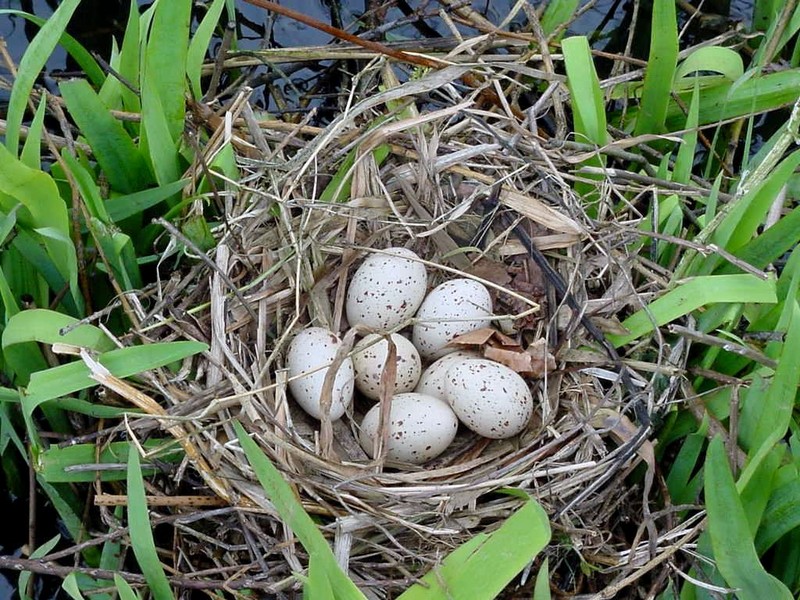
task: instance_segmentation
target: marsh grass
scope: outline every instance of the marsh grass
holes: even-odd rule
[[[492,598],[504,590],[544,599],[555,593],[635,597],[644,589],[664,597],[704,598],[734,588],[739,598],[790,598],[800,587],[793,551],[800,534],[796,397],[800,376],[798,208],[790,193],[799,161],[796,49],[800,10],[771,13],[762,1],[755,15],[775,14],[755,51],[734,31],[691,47],[678,36],[674,3],[656,0],[647,66],[617,54],[610,76],[600,76],[588,40],[564,35],[576,3],[550,1],[540,21],[522,2],[515,7],[536,24],[526,33],[502,32],[465,7],[451,7],[451,17],[471,27],[472,36],[444,50],[420,49],[446,67],[410,70],[373,51],[349,47],[230,53],[207,62],[206,49],[227,3],[214,0],[192,33],[190,1],[157,2],[140,15],[133,7],[109,76],[63,30],[78,2],[64,2],[42,29],[16,70],[0,164],[0,301],[3,309],[0,445],[6,467],[28,461],[41,489],[58,510],[71,539],[40,543],[28,562],[0,556],[0,566],[59,576],[70,596],[133,598],[143,585],[159,600],[189,589],[280,594],[302,590],[306,598]],[[485,281],[494,292],[499,327],[526,345],[544,337],[559,368],[532,384],[540,410],[519,438],[493,443],[462,432],[450,450],[423,469],[368,460],[355,439],[362,404],[342,421],[313,423],[288,400],[284,353],[291,335],[312,321],[356,338],[341,316],[347,277],[364,253],[392,245],[412,246],[423,258],[435,282],[461,275]],[[254,111],[248,86],[234,85],[217,98],[205,86],[268,61],[321,61],[336,56],[362,61],[331,121],[279,119]],[[50,97],[34,81],[58,40],[78,59],[88,78],[60,82],[61,98]],[[768,111],[789,117],[757,153],[740,160],[727,144],[754,147],[753,120]],[[546,254],[545,271],[526,245],[527,238]],[[552,294],[561,279],[570,297]],[[44,124],[54,114],[62,130]]]

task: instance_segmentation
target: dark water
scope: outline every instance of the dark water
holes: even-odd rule
[[[240,49],[321,45],[332,41],[329,35],[285,17],[272,18],[264,10],[237,0]],[[68,30],[90,50],[108,59],[112,35],[121,41],[127,19],[129,0],[83,0]],[[572,25],[569,33],[588,35],[596,48],[616,50],[613,45],[626,36],[625,23],[629,22],[632,3],[626,0],[598,0],[594,6]],[[0,526],[0,554],[19,554],[27,539],[27,498],[11,489],[0,471],[0,513],[6,522]],[[4,39],[12,58],[18,63],[38,29],[20,17],[0,15],[0,38]],[[328,23],[332,21],[331,3],[320,0],[281,0],[282,5]],[[58,4],[57,0],[0,0],[0,9],[21,9],[45,18],[51,15]],[[499,23],[513,6],[514,0],[474,0],[471,6],[495,23]],[[753,0],[717,0],[730,22],[750,23]],[[367,0],[345,0],[336,8],[342,23],[348,29],[366,9]],[[57,533],[58,526],[54,511],[44,503],[39,509],[39,544]],[[62,75],[74,68],[62,48],[57,48],[45,66],[49,74]],[[414,39],[420,36],[418,28],[408,24],[391,30],[391,39]],[[13,582],[0,574],[0,600],[11,598],[15,589]],[[450,32],[443,21],[434,16],[425,23],[440,36],[449,36]],[[36,595],[41,597],[63,596],[52,579],[46,587],[39,587]],[[405,16],[398,8],[390,8],[386,14],[386,23]],[[314,77],[314,72],[300,69],[291,76],[299,80]],[[0,89],[0,116],[8,99],[8,92]],[[427,3],[427,12],[434,15],[439,6],[432,0]],[[419,6],[419,0],[408,1],[411,8]],[[0,67],[0,75],[7,78],[9,74]],[[260,100],[270,108],[269,102],[261,95]],[[140,7],[151,3],[139,0]],[[517,19],[525,18],[521,12]]]

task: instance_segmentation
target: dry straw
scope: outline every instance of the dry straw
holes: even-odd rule
[[[149,341],[188,339],[206,342],[211,349],[176,373],[158,372],[148,376],[153,394],[162,397],[160,413],[130,423],[132,435],[142,437],[153,417],[187,449],[187,460],[160,493],[198,494],[206,488],[235,508],[198,509],[177,531],[179,563],[184,570],[232,581],[242,577],[272,591],[298,585],[291,572],[303,569],[308,557],[276,515],[237,444],[230,421],[239,420],[284,475],[331,541],[339,562],[372,598],[403,589],[444,555],[477,532],[491,530],[521,504],[519,498],[499,491],[520,489],[536,498],[552,517],[556,543],[551,549],[551,571],[568,571],[562,563],[583,556],[608,569],[609,590],[629,584],[655,568],[661,574],[679,546],[694,540],[696,530],[672,530],[672,513],[649,513],[647,499],[654,484],[654,461],[649,429],[632,415],[655,414],[679,396],[678,376],[686,348],[644,347],[628,365],[629,387],[620,384],[619,370],[580,324],[584,315],[608,330],[664,285],[669,275],[624,250],[642,218],[634,205],[616,216],[609,209],[623,198],[614,181],[603,179],[591,219],[568,179],[587,147],[540,136],[536,118],[553,107],[559,115],[565,88],[556,81],[523,121],[506,108],[482,104],[480,91],[461,84],[460,76],[469,70],[504,98],[520,94],[515,82],[522,65],[513,61],[465,61],[473,46],[465,43],[450,67],[430,71],[399,85],[387,63],[378,58],[356,78],[340,113],[325,129],[256,119],[245,88],[222,116],[209,114],[205,124],[214,130],[193,173],[200,175],[226,145],[233,147],[242,176],[237,182],[219,175],[215,192],[196,202],[216,202],[227,217],[214,230],[216,247],[201,256],[175,228],[171,246],[189,253],[193,267],[168,275],[174,259],[166,257],[159,266],[162,279],[141,315],[140,337]],[[531,385],[539,407],[528,428],[516,439],[490,442],[463,431],[446,454],[421,468],[398,468],[368,460],[355,439],[362,403],[340,422],[318,424],[299,410],[287,393],[286,348],[292,336],[310,323],[338,330],[352,341],[343,316],[343,297],[350,273],[368,250],[405,245],[424,257],[434,284],[456,276],[481,278],[492,286],[497,313],[513,316],[496,324],[525,345],[546,337],[559,367]],[[583,310],[581,316],[559,301],[511,227],[498,227],[501,222],[523,229],[544,252]],[[625,181],[644,197],[656,191],[651,182]],[[483,214],[484,199],[497,189],[497,214]],[[478,248],[476,233],[499,216],[494,222]],[[564,590],[580,584],[561,581]]]

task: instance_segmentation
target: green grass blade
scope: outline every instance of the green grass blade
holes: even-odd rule
[[[97,360],[116,377],[125,378],[145,371],[164,366],[208,349],[208,345],[198,342],[180,341],[129,347],[110,351],[99,355]],[[44,402],[69,395],[78,391],[92,387],[98,384],[89,376],[90,370],[81,360],[33,373],[26,395],[22,399],[24,413],[30,415],[37,406]]]
[[[62,157],[73,177],[81,193],[82,198],[90,215],[106,223],[110,223],[110,218],[108,214],[98,186],[87,169],[71,154],[65,149],[62,153]]]
[[[74,600],[86,600],[83,595],[75,573],[71,573],[65,577],[62,583],[61,588]]]
[[[360,599],[364,597],[354,584],[340,568],[328,543],[311,518],[305,511],[291,488],[274,465],[253,440],[247,434],[241,425],[234,420],[233,425],[242,448],[260,483],[278,513],[286,524],[290,527],[310,556],[315,558],[319,567],[324,571],[336,597],[343,599],[349,598]]]
[[[735,256],[758,268],[763,269],[797,246],[800,241],[800,207],[796,207],[776,223],[736,251]],[[730,265],[720,269],[721,273],[733,271],[736,267]]]
[[[128,20],[120,50],[119,67],[120,76],[131,86],[138,90],[140,83],[140,25],[139,4],[131,2],[130,6]],[[141,107],[140,99],[136,92],[123,84],[120,91],[124,109],[135,113],[140,113]]]
[[[133,447],[128,454],[127,482],[128,504],[128,519],[131,544],[137,562],[155,600],[175,600],[163,568],[158,557],[153,537],[152,526],[149,519],[144,486],[140,465],[138,451]]]
[[[548,543],[551,535],[548,517],[540,505],[533,500],[529,500],[511,516],[494,532],[477,536],[448,555],[441,564],[423,577],[421,584],[416,584],[399,596],[397,600],[446,600],[453,597],[462,600],[490,600],[497,597],[511,581]]]
[[[683,143],[679,146],[671,179],[676,182],[686,184],[690,182],[697,144],[698,134],[697,130],[699,110],[699,88],[695,87],[685,126],[687,132],[683,136]]]
[[[6,148],[13,157],[17,157],[20,131],[29,98],[35,82],[62,35],[80,0],[64,0],[46,21],[29,45],[19,65],[16,79],[13,85],[6,115]],[[4,158],[0,157],[0,162],[4,162]]]
[[[152,84],[152,90],[147,92],[145,82],[140,82],[144,101],[153,93],[154,101],[159,101],[173,147],[180,141],[184,126],[186,83],[186,60],[188,51],[191,11],[192,4],[191,0],[156,1],[145,52],[145,65],[143,77]]]
[[[770,548],[781,538],[794,530],[800,530],[800,493],[800,480],[794,479],[777,488],[771,496],[766,508],[754,543],[760,556]]]
[[[545,557],[538,573],[537,573],[532,600],[551,600],[551,597],[549,583],[549,563],[548,558]]]
[[[149,209],[180,193],[190,180],[181,179],[161,186],[125,195],[112,197],[106,201],[106,209],[111,220],[116,223]]]
[[[46,107],[46,97],[44,94],[40,101],[30,127],[28,131],[28,135],[24,144],[20,157],[21,162],[32,169],[41,170],[41,143]]]
[[[635,135],[663,133],[664,125],[677,63],[678,49],[678,34],[675,4],[674,0],[654,0],[652,17],[650,52],[644,80],[641,103],[636,122]]]
[[[571,95],[576,132],[585,139],[580,141],[588,141],[599,146],[605,145],[608,139],[606,117],[604,106],[604,99],[593,63],[587,38],[582,35],[563,39],[562,47],[567,75],[567,82]]]
[[[705,464],[705,493],[708,516],[708,528],[714,555],[719,571],[730,586],[737,589],[737,599],[742,600],[762,600],[767,597],[773,600],[792,600],[792,595],[782,583],[766,571],[759,561],[746,516],[739,497],[727,460],[725,448],[721,438],[717,436],[710,444]]]
[[[119,594],[120,600],[140,600],[140,599],[135,592],[128,582],[115,573],[114,578],[115,586]]]
[[[143,77],[142,88],[142,112],[143,144],[147,149],[156,180],[160,185],[166,185],[179,179],[181,175],[176,138],[171,134],[169,119],[164,106],[157,94],[156,84],[147,70]]]
[[[146,162],[121,123],[114,118],[88,83],[82,80],[71,80],[61,84],[60,89],[68,110],[93,150],[94,155],[113,189],[122,193],[132,193],[148,186],[153,180]]]
[[[541,26],[544,33],[547,36],[551,35],[557,28],[567,23],[574,18],[575,13],[581,0],[550,0],[541,19]]]
[[[43,557],[50,553],[53,548],[57,545],[61,538],[58,534],[38,547],[31,553],[30,558],[35,559]],[[19,576],[17,584],[17,587],[20,597],[28,600],[31,598],[27,594],[28,583],[32,575],[30,571],[22,571]]]
[[[225,4],[225,0],[214,0],[197,28],[189,46],[186,62],[186,70],[193,96],[197,101],[203,97],[201,86],[201,72],[203,62],[215,29]]]
[[[608,335],[608,339],[617,346],[626,344],[653,330],[654,325],[661,326],[705,306],[723,303],[777,303],[774,279],[762,280],[750,274],[697,277],[679,285],[665,294],[653,301],[644,309],[627,318],[622,324],[630,333],[626,335]]]
[[[760,447],[767,440],[771,440],[771,445],[783,438],[790,425],[795,404],[800,376],[800,307],[794,299],[786,302],[783,319],[788,324],[779,324],[778,330],[786,332],[777,367],[769,387],[764,392],[756,386],[751,387],[745,397],[742,409],[740,423],[740,439],[744,447],[752,449]]]
[[[98,86],[102,85],[106,77],[104,72],[90,52],[72,36],[68,33],[64,32],[61,36],[58,42],[75,61],[82,73],[86,75],[93,84]],[[20,10],[12,9],[4,9],[0,11],[0,15],[13,15],[21,17],[41,27],[49,20]]]

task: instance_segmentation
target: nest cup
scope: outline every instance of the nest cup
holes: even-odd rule
[[[257,575],[274,584],[273,591],[298,584],[291,574],[306,567],[308,557],[275,512],[238,445],[231,421],[238,420],[295,489],[307,512],[317,517],[339,560],[360,587],[377,598],[404,589],[450,551],[479,532],[489,532],[522,505],[519,497],[497,492],[514,488],[532,495],[556,519],[552,525],[584,550],[619,556],[623,550],[609,541],[622,513],[641,502],[641,490],[621,483],[637,458],[617,456],[625,395],[609,370],[582,368],[592,361],[605,362],[599,350],[584,349],[579,359],[570,354],[587,339],[575,316],[548,297],[549,286],[509,227],[484,227],[493,218],[481,202],[497,187],[497,211],[506,211],[545,249],[579,301],[593,301],[598,314],[612,314],[635,302],[635,291],[623,287],[625,266],[615,263],[611,235],[600,244],[595,226],[557,168],[567,155],[543,150],[534,131],[520,126],[515,116],[490,113],[452,86],[460,71],[452,67],[357,101],[323,130],[298,125],[289,133],[237,119],[247,92],[232,107],[233,132],[213,136],[204,156],[210,162],[227,142],[236,151],[241,181],[221,180],[214,201],[224,203],[228,221],[214,230],[217,245],[201,260],[163,285],[161,306],[145,322],[144,336],[158,340],[191,339],[207,342],[211,349],[176,374],[161,374],[168,413],[178,415],[194,452],[188,458],[209,488],[228,503],[241,507],[247,522],[258,526],[266,571]],[[392,246],[412,248],[428,264],[429,288],[454,277],[473,277],[490,282],[496,314],[508,316],[494,325],[526,345],[543,338],[556,349],[560,367],[540,380],[528,379],[537,407],[523,433],[509,440],[486,440],[461,427],[455,443],[442,455],[422,467],[392,465],[369,459],[357,442],[357,426],[368,405],[357,400],[343,420],[318,422],[301,411],[288,393],[285,357],[291,337],[309,325],[326,327],[340,334],[351,348],[358,334],[346,325],[343,308],[349,277],[367,252]],[[228,517],[209,517],[218,539],[234,542],[242,535]],[[379,65],[361,75],[362,89],[373,89],[383,67]],[[411,107],[424,104],[429,94],[436,94],[438,106],[421,117]],[[227,561],[253,562],[249,552],[229,550]],[[602,478],[607,484],[592,490],[592,484]],[[649,380],[636,381],[647,391]]]

